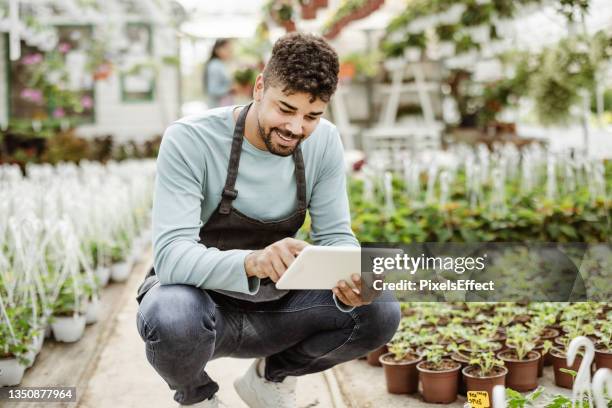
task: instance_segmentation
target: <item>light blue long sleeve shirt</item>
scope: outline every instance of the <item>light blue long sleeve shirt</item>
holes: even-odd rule
[[[246,277],[244,259],[252,250],[222,250],[212,247],[206,247],[198,242],[200,229],[218,207],[226,178],[234,127],[233,106],[210,109],[199,115],[184,118],[171,124],[164,133],[157,160],[157,170],[152,219],[153,235],[154,267],[161,284],[187,284],[206,289],[220,289],[253,294],[259,289],[259,279]],[[335,126],[322,118],[313,133],[301,145],[305,166],[308,208],[311,219],[311,237],[315,245],[335,246],[360,246],[350,227],[350,214],[347,194],[343,152],[340,136]],[[236,209],[253,218],[265,221],[281,219],[296,211],[297,201],[294,160],[291,156],[283,157],[258,149],[244,138],[236,183],[238,195],[232,204]]]

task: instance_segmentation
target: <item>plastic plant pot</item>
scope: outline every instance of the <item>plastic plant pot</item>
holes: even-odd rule
[[[89,300],[87,306],[85,314],[86,320],[86,324],[92,324],[98,321],[98,317],[100,312],[100,302],[98,297],[94,296],[93,298]]]
[[[108,283],[110,278],[110,267],[98,266],[95,271],[95,274],[98,278],[101,287],[105,287]]]
[[[382,366],[379,359],[382,355],[388,352],[388,348],[385,344],[377,349],[372,351],[367,354],[367,363],[372,366],[378,366],[378,367]]]
[[[565,352],[557,348],[552,348],[549,353],[553,361],[554,375],[556,385],[563,388],[572,389],[574,380],[570,374],[560,371],[561,368],[569,369],[573,370],[577,372],[579,368],[582,361],[582,356],[576,356],[574,363],[571,367],[567,366],[566,356]]]
[[[541,357],[540,353],[536,351],[532,351],[528,353],[525,359],[521,360],[518,359],[514,350],[511,349],[497,353],[497,358],[503,360],[508,370],[508,373],[506,377],[506,383],[507,387],[520,392],[525,392],[537,388],[538,384],[538,364]]]
[[[489,399],[492,403],[493,388],[497,385],[505,386],[506,382],[506,378],[508,371],[507,367],[499,366],[494,368],[495,372],[488,376],[478,376],[477,373],[478,367],[474,366],[467,366],[462,369],[462,374],[466,383],[466,387],[467,391],[484,391],[488,393]],[[496,408],[493,404],[492,408]]]
[[[418,392],[418,384],[419,374],[415,366],[423,359],[418,354],[409,354],[409,359],[396,361],[392,353],[385,353],[379,357],[379,361],[384,369],[387,391],[392,394],[412,394]]]
[[[453,360],[443,359],[443,369],[439,370],[429,369],[430,365],[428,361],[422,361],[416,365],[422,384],[422,395],[425,402],[447,404],[454,402],[457,398],[458,386],[458,377],[461,364]]]
[[[14,386],[20,384],[24,374],[26,367],[20,364],[18,360],[12,356],[8,358],[0,358],[0,386]]]
[[[126,281],[129,277],[131,270],[131,265],[127,262],[121,262],[112,265],[111,270],[111,280],[114,282],[122,282]]]
[[[597,369],[605,368],[612,369],[612,350],[608,349],[602,344],[596,344],[595,349],[595,356],[594,360]]]
[[[55,321],[51,323],[53,334],[56,340],[60,342],[76,342],[83,336],[86,323],[86,318],[84,314],[80,314],[73,316],[54,316]]]

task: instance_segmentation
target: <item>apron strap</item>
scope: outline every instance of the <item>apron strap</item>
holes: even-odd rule
[[[243,108],[238,118],[234,131],[228,167],[228,171],[220,205],[219,212],[225,215],[229,214],[232,205],[232,201],[238,196],[238,191],[234,189],[237,176],[241,152],[246,119],[247,114],[253,102],[251,102]]]
[[[306,188],[305,167],[301,150],[301,146],[298,146],[294,152],[293,157],[295,165],[296,177],[297,193],[297,197],[298,201],[297,206],[298,211],[305,210],[307,206],[306,197]]]

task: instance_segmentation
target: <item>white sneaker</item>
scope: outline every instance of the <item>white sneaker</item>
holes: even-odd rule
[[[288,377],[282,382],[275,382],[269,381],[258,374],[257,367],[261,360],[263,368],[265,363],[263,359],[256,359],[243,376],[234,381],[234,387],[241,399],[251,408],[296,408],[296,391],[297,378],[292,376]]]
[[[189,405],[184,405],[179,403],[178,407],[206,408],[221,408],[225,406],[225,405],[221,403],[216,394],[212,398],[204,400],[195,404]]]

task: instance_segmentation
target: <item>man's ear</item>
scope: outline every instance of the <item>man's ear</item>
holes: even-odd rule
[[[253,98],[256,102],[260,102],[263,98],[264,91],[264,87],[263,74],[260,73],[257,77],[253,91]]]

